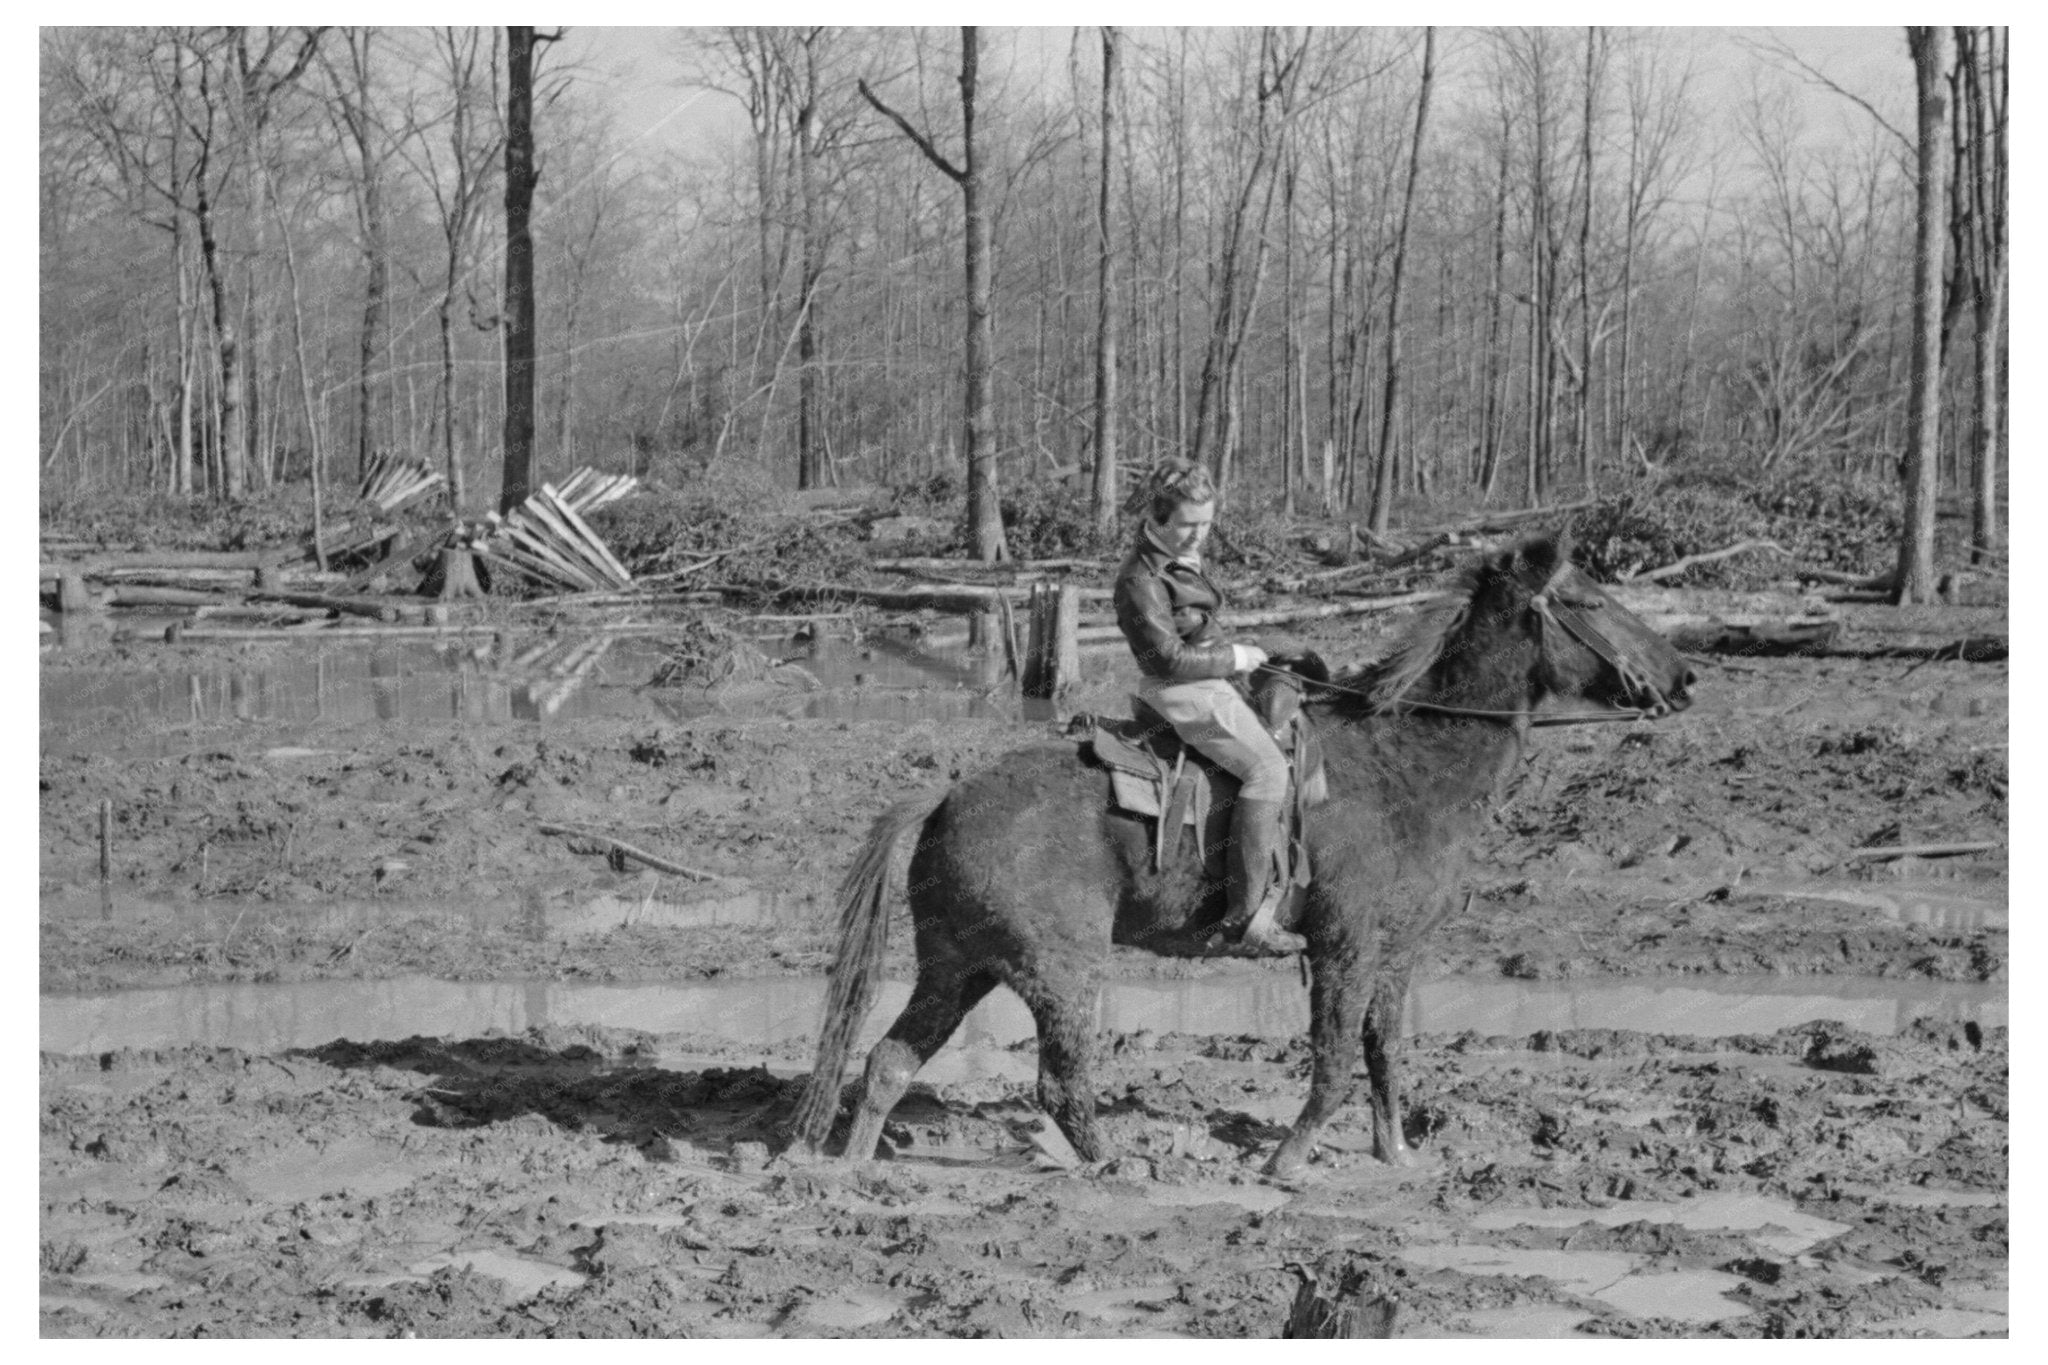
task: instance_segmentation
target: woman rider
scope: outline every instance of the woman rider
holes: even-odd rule
[[[1216,618],[1225,599],[1203,570],[1200,551],[1214,522],[1217,492],[1206,470],[1198,464],[1171,460],[1152,471],[1145,492],[1148,513],[1116,580],[1114,598],[1118,621],[1144,676],[1138,693],[1190,745],[1238,778],[1242,784],[1233,807],[1231,837],[1226,847],[1227,907],[1223,927],[1245,950],[1279,955],[1303,951],[1305,939],[1271,924],[1278,897],[1274,874],[1284,837],[1283,818],[1289,767],[1277,744],[1230,679],[1262,666],[1268,654],[1255,645],[1226,642]]]

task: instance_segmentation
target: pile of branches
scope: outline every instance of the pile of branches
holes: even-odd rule
[[[1862,578],[1883,573],[1895,559],[1903,522],[1897,487],[1829,473],[1794,473],[1759,482],[1709,471],[1636,486],[1604,496],[1574,519],[1573,528],[1582,562],[1599,577],[1615,581],[1748,542],[1760,552],[1698,562],[1666,583],[1737,588],[1758,588],[1800,569],[1815,569]]]

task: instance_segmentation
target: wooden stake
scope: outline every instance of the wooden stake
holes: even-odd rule
[[[67,615],[95,610],[96,601],[88,590],[83,574],[68,571],[59,578],[59,611]]]
[[[1079,619],[1079,595],[1072,585],[1033,585],[1030,620],[1030,640],[1024,676],[1024,696],[1051,700],[1073,685],[1079,673],[1078,623]]]

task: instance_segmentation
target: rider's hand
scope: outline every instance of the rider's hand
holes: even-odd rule
[[[1249,673],[1264,665],[1269,657],[1266,651],[1256,645],[1232,644],[1238,673]]]

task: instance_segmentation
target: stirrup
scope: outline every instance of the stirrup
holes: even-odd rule
[[[1304,936],[1279,927],[1275,922],[1280,908],[1286,901],[1284,891],[1276,885],[1268,891],[1256,912],[1239,937],[1239,943],[1257,952],[1283,956],[1305,951],[1307,942]]]

